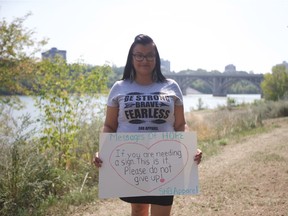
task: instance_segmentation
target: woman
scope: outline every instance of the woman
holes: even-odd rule
[[[126,64],[123,75],[122,80],[116,82],[111,89],[108,99],[106,118],[104,124],[103,132],[111,133],[120,132],[155,132],[178,131],[185,131],[186,124],[184,115],[183,98],[181,91],[177,83],[173,80],[164,78],[160,66],[161,66],[160,57],[156,46],[152,39],[146,35],[141,34],[136,36],[130,48]],[[139,197],[122,197],[120,199],[131,204],[131,216],[148,216],[150,204],[151,206],[151,215],[164,216],[169,216],[173,202],[173,196],[143,196]],[[199,149],[194,159],[198,165],[201,160],[202,154]],[[95,157],[94,163],[97,167],[101,167],[102,161],[99,157]]]

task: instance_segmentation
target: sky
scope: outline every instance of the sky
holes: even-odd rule
[[[135,36],[142,33],[148,35],[153,38],[162,59],[170,61],[172,71],[178,72],[189,69],[193,70],[202,69],[209,71],[216,70],[223,72],[226,65],[231,64],[235,65],[237,71],[244,71],[258,73],[270,73],[273,66],[288,60],[288,0],[282,0],[141,0],[10,0],[0,0],[0,20],[4,19],[11,22],[14,18],[22,17],[29,12],[33,14],[24,22],[24,26],[35,31],[38,39],[49,38],[48,44],[43,48],[43,52],[55,47],[60,50],[66,50],[68,63],[83,61],[88,64],[97,65],[110,64],[119,67],[125,65],[129,48],[133,42]]]

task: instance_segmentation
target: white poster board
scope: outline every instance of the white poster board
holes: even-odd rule
[[[194,159],[197,149],[197,143],[196,134],[192,132],[159,132],[155,133],[100,133],[100,147],[99,156],[103,162],[102,166],[99,170],[99,198],[125,197],[130,196],[165,195],[189,195],[199,193],[198,182],[198,167]]]

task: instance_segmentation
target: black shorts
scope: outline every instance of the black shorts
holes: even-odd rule
[[[121,197],[120,199],[126,202],[130,203],[134,203],[153,204],[165,206],[171,206],[173,203],[173,196],[141,196],[139,197]]]

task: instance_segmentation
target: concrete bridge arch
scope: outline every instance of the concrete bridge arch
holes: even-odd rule
[[[209,74],[201,75],[191,75],[183,74],[177,75],[179,74],[171,75],[166,75],[167,78],[170,78],[175,80],[179,85],[184,95],[186,95],[187,88],[196,80],[202,80],[211,88],[213,96],[227,96],[227,90],[231,85],[240,81],[241,80],[245,80],[256,86],[262,94],[261,86],[260,85],[264,78],[263,74],[249,74],[245,75],[233,74],[215,74],[207,75]]]

